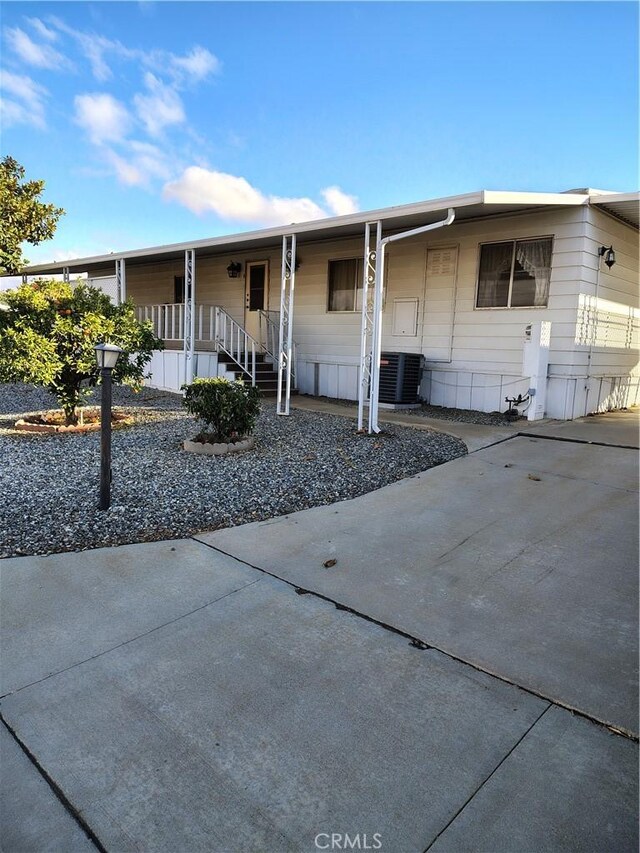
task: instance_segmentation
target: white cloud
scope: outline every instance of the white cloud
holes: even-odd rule
[[[163,151],[157,147],[146,142],[134,141],[127,141],[124,155],[109,148],[103,150],[103,156],[120,183],[130,186],[147,186],[153,178],[167,180],[171,172],[167,158]]]
[[[95,37],[88,36],[81,39],[81,48],[92,69],[93,76],[100,82],[104,82],[110,79],[113,75],[111,69],[104,58],[105,46],[105,40]]]
[[[167,155],[158,147],[149,143],[137,141],[130,141],[128,144],[137,165],[149,178],[154,177],[166,180],[172,172],[168,162]]]
[[[338,216],[345,215],[357,212],[359,209],[357,198],[345,193],[337,186],[332,186],[322,190],[321,194],[325,201],[331,212]]]
[[[67,67],[71,64],[66,57],[47,44],[38,44],[31,39],[29,35],[19,28],[6,28],[5,33],[5,38],[13,52],[21,59],[28,64],[41,68],[54,70]]]
[[[129,49],[120,43],[91,32],[84,32],[73,28],[57,17],[51,17],[47,21],[60,32],[64,33],[75,40],[81,52],[90,64],[93,76],[100,82],[104,82],[112,77],[113,73],[105,58],[105,54],[113,54],[122,58],[131,59],[139,58],[143,53],[139,51]]]
[[[58,38],[58,34],[54,31],[46,26],[39,18],[28,18],[27,21],[38,34],[42,38],[48,41],[55,42]]]
[[[128,161],[111,149],[107,149],[104,153],[105,158],[107,162],[112,168],[119,182],[128,186],[139,186],[146,184],[146,177],[142,171],[133,163]]]
[[[3,69],[0,73],[0,88],[3,93],[0,109],[2,113],[2,124],[7,127],[17,124],[26,124],[41,128],[46,127],[43,100],[48,94],[46,89],[27,76],[15,74]]]
[[[144,79],[149,95],[138,94],[134,95],[134,102],[139,118],[143,123],[148,134],[152,136],[159,136],[166,127],[173,124],[182,124],[186,118],[182,102],[176,91],[171,87],[164,84],[151,73],[147,72]]]
[[[198,82],[213,73],[218,73],[221,68],[221,64],[217,57],[208,50],[200,46],[195,46],[186,56],[182,57],[171,54],[171,63],[175,69],[185,73],[190,82]]]
[[[103,93],[77,95],[74,100],[75,108],[75,122],[84,128],[92,142],[99,145],[108,142],[118,141],[124,138],[127,134],[131,125],[131,117],[125,106],[111,95]]]
[[[208,50],[200,46],[193,47],[186,55],[182,56],[163,50],[155,50],[147,51],[129,48],[118,41],[111,40],[95,33],[75,29],[59,18],[53,16],[47,19],[48,23],[59,32],[64,33],[75,40],[80,51],[89,62],[95,78],[102,83],[114,76],[107,58],[111,56],[138,62],[145,68],[151,69],[159,74],[171,77],[174,86],[179,87],[184,83],[200,82],[213,73],[220,72],[221,64],[217,57]]]
[[[272,195],[267,196],[253,186],[244,178],[191,165],[178,180],[165,184],[163,191],[165,199],[174,200],[198,214],[213,211],[223,219],[271,225],[308,221],[328,217],[329,213],[308,197],[289,198]],[[334,186],[327,191],[333,203],[345,204],[348,199],[352,211],[354,200]]]

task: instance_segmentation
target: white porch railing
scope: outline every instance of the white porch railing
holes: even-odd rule
[[[258,310],[259,330],[259,339],[263,352],[277,362],[277,356],[279,345],[279,312],[276,311]]]
[[[271,311],[259,310],[259,324],[260,344],[263,352],[272,359],[276,367],[278,363],[279,344],[280,312],[276,311]],[[297,387],[295,383],[297,360],[297,346],[295,340],[292,343],[292,379],[294,383],[294,388]]]
[[[256,379],[256,353],[265,349],[253,338],[226,312],[220,306],[199,304],[195,310],[194,342],[212,344],[216,352],[223,352],[250,378],[253,386]],[[141,321],[151,321],[155,336],[169,342],[184,341],[184,303],[136,306],[136,318]]]
[[[182,340],[184,335],[184,303],[160,304],[139,306],[135,309],[138,321],[150,321],[155,335],[163,340],[172,341]]]
[[[174,304],[161,304],[137,306],[136,315],[138,320],[151,322],[156,336],[166,341],[182,341],[184,337],[184,304],[179,302]],[[201,304],[196,306],[194,336],[196,341],[215,342],[215,305]]]
[[[251,378],[252,385],[256,385],[256,350],[260,349],[259,343],[253,338],[229,315],[222,309],[215,306],[215,335],[216,349],[228,355],[241,370]]]

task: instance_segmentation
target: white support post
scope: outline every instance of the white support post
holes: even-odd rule
[[[370,392],[374,311],[374,305],[376,266],[377,261],[376,248],[381,239],[381,221],[377,223],[366,223],[364,247],[361,334],[361,346],[359,376],[358,416],[358,430],[362,432],[364,424],[364,408],[370,397]],[[372,227],[375,224],[376,228],[375,240],[372,231]]]
[[[455,218],[455,210],[449,207],[446,219],[427,225],[389,236],[382,239],[378,236],[376,247],[375,287],[372,329],[371,360],[370,368],[371,376],[371,384],[369,408],[369,434],[380,432],[378,421],[379,395],[379,374],[382,339],[382,311],[385,249],[388,243],[397,241],[443,227],[451,224]]]
[[[183,334],[184,342],[184,383],[188,385],[193,382],[195,357],[194,348],[195,326],[195,250],[188,248],[185,252],[185,274]]]
[[[126,299],[126,277],[125,258],[120,258],[115,260],[116,292],[116,304],[119,305],[123,303]]]
[[[380,432],[378,421],[379,395],[379,374],[382,337],[382,313],[385,253],[386,241],[378,238],[376,246],[375,284],[374,291],[370,374],[371,372],[368,430],[369,434]]]
[[[289,416],[290,410],[291,377],[292,369],[292,342],[294,299],[296,256],[296,235],[283,236],[282,249],[282,265],[279,339],[278,378],[276,414]]]
[[[64,283],[68,284],[70,280],[69,268],[64,266],[63,271],[63,279]]]

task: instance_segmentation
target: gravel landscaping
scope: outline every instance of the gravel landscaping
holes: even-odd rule
[[[483,425],[498,426],[512,424],[515,421],[498,411],[488,413],[476,410],[468,410],[446,407],[435,406],[427,404],[423,404],[420,409],[413,410],[416,416],[430,418]]]
[[[122,388],[114,388],[114,404],[132,413],[135,425],[114,429],[112,507],[104,512],[97,510],[100,434],[35,435],[15,432],[12,423],[25,413],[56,407],[56,401],[43,390],[21,385],[0,385],[0,557],[49,553],[188,536],[196,532],[261,520],[358,496],[467,453],[463,442],[444,433],[386,425],[381,436],[356,435],[353,422],[340,416],[293,410],[289,417],[276,417],[272,400],[264,400],[256,431],[256,450],[218,458],[185,453],[181,443],[198,432],[196,421],[185,413],[179,396],[145,389],[139,395]]]
[[[464,423],[468,423],[482,425],[499,426],[515,423],[503,413],[496,411],[488,413],[477,410],[470,410],[436,406],[424,403],[418,408],[397,410],[402,417],[429,418]],[[318,397],[320,399],[332,404],[337,404],[353,410],[357,410],[357,403],[351,400],[341,400],[325,397]],[[393,414],[393,410],[381,407],[379,411],[380,415]]]

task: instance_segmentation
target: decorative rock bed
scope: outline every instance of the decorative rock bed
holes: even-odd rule
[[[101,430],[100,411],[84,411],[81,423],[68,425],[58,421],[62,421],[64,417],[60,410],[48,410],[48,411],[27,415],[15,422],[14,428],[19,431],[44,434],[64,433],[86,433]],[[131,417],[123,413],[112,411],[111,426],[120,426],[133,423]]]
[[[289,417],[277,416],[273,402],[265,399],[255,430],[254,450],[214,456],[184,452],[184,443],[198,434],[197,422],[184,411],[181,396],[145,389],[139,395],[119,387],[114,388],[114,404],[134,421],[130,427],[114,430],[112,441],[112,509],[99,511],[100,433],[35,435],[15,430],[15,421],[25,412],[33,413],[56,406],[56,401],[45,392],[27,385],[0,385],[0,557],[73,551],[135,542],[187,537],[197,532],[273,518],[300,510],[353,498],[466,454],[466,445],[445,433],[386,425],[380,436],[357,435],[355,422],[348,418],[293,409]],[[99,403],[99,390],[90,403]]]
[[[255,440],[253,436],[234,442],[226,443],[216,443],[202,442],[195,440],[185,440],[183,444],[185,451],[202,455],[217,456],[246,451],[252,449],[255,445]]]

